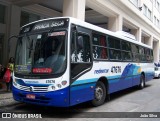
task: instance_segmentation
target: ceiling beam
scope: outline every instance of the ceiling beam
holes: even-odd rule
[[[26,6],[40,3],[44,2],[44,0],[12,0],[12,3],[18,6],[22,7]]]

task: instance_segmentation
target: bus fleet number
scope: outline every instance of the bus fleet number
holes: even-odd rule
[[[121,73],[121,66],[112,66],[111,71],[113,73]]]

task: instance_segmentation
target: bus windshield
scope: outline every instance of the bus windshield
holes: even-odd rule
[[[55,31],[48,33],[49,32],[44,32],[36,34],[30,34],[23,36],[18,39],[17,46],[15,62],[15,73],[22,74],[56,74],[61,73],[65,70],[66,64],[66,48],[65,44],[66,38],[66,31]]]

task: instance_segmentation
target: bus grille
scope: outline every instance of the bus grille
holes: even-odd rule
[[[33,92],[48,92],[48,87],[42,87],[28,86],[24,86],[20,85],[19,89],[21,90]]]

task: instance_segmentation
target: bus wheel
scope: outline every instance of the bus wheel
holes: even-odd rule
[[[100,81],[98,81],[96,85],[95,91],[94,94],[94,99],[92,101],[92,105],[94,106],[98,106],[103,104],[105,100],[106,96],[106,89],[104,83]]]
[[[158,78],[160,78],[160,74],[159,73]]]
[[[140,81],[139,88],[142,89],[145,87],[145,78],[143,74],[142,74],[140,78]]]

